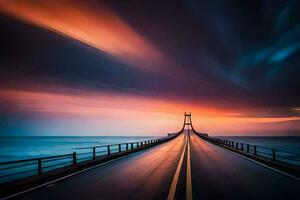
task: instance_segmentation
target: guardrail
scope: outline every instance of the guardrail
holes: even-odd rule
[[[35,175],[39,175],[48,171],[49,171],[62,167],[69,165],[76,164],[76,152],[72,153],[74,154],[69,154],[54,156],[37,158],[20,160],[17,161],[3,162],[0,163],[0,183],[2,183],[31,176]]]
[[[300,166],[300,154],[299,154],[292,152],[281,150],[274,149],[251,144],[224,139],[207,136],[200,133],[195,133],[197,134],[204,139],[208,140],[212,142],[220,144],[236,150],[247,154],[259,157],[265,159],[280,162],[291,165]]]
[[[101,157],[105,157],[123,152],[139,149],[167,141],[175,137],[181,133],[179,132],[174,134],[167,137],[136,142],[116,144],[98,146],[78,148],[75,149],[76,151],[70,154],[61,155],[20,160],[16,161],[0,162],[0,184],[26,178],[29,177],[42,175],[53,170],[69,166],[69,167],[73,167],[85,162],[86,161],[91,161]]]

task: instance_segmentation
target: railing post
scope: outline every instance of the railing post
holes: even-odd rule
[[[110,146],[108,144],[107,149],[107,153],[108,151],[107,155],[110,155]]]
[[[128,151],[128,143],[126,143],[126,151]]]
[[[42,174],[42,163],[41,159],[38,159],[38,174]]]
[[[238,149],[238,142],[236,142],[236,149]]]
[[[120,153],[121,151],[121,144],[118,144],[118,149]]]
[[[247,153],[249,153],[249,144],[247,144]]]
[[[131,143],[131,151],[133,148],[133,143]]]
[[[76,165],[77,163],[76,152],[73,152],[73,165]]]
[[[257,148],[255,144],[254,147],[254,155],[257,155]]]
[[[139,148],[139,142],[137,142],[137,148]]]
[[[241,150],[242,152],[244,148],[243,147],[243,143],[241,143]]]
[[[97,158],[96,157],[96,149],[97,148],[93,147],[93,159]]]
[[[272,149],[272,159],[275,160],[276,160],[276,156],[275,151],[276,150]]]

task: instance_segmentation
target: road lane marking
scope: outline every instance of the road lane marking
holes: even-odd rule
[[[210,143],[211,142],[206,141],[201,138],[199,139],[201,139],[205,142],[206,142],[213,145],[217,146],[227,151],[236,155],[249,161],[253,162],[266,168],[272,170],[270,171],[274,171],[282,175],[284,175],[290,178],[294,179],[298,181],[300,181],[300,178],[297,177],[282,171],[278,169],[276,169],[267,165],[264,164],[260,162],[247,157],[233,151],[218,145]]]
[[[53,186],[59,181],[69,178],[86,171],[96,168],[100,166],[105,165],[112,162],[117,161],[122,159],[133,155],[137,153],[139,152],[137,152],[133,153],[133,154],[122,157],[112,160],[99,164],[89,168],[87,168],[83,170],[70,174],[54,180],[28,189],[11,195],[3,198],[1,199],[0,200],[6,200],[20,195],[37,189],[42,188],[47,188],[47,186],[51,185]]]
[[[93,169],[110,163],[113,162],[129,157],[131,157],[135,155],[147,151],[140,151],[132,153],[131,154],[120,157],[103,163],[98,164],[88,168],[82,170],[62,177],[42,184],[28,189],[22,191],[2,198],[0,200],[6,200],[20,195],[35,190],[42,188],[46,188],[49,184],[50,185],[54,184],[58,182],[74,176],[79,174]],[[168,143],[163,143],[160,145],[166,144]],[[146,148],[145,150],[147,150]]]
[[[253,162],[264,167],[274,171],[281,174],[289,177],[298,181],[300,181],[300,178],[297,177],[290,174],[286,173],[282,171],[266,165],[262,163],[259,162],[247,157],[237,153],[229,150],[227,149],[225,150],[229,151],[234,154],[238,156]]]
[[[186,182],[186,200],[191,200],[193,199],[192,192],[192,184],[191,173],[191,169],[190,152],[190,148],[189,133],[188,135],[188,139],[187,146],[188,150],[187,155],[187,165]]]
[[[54,184],[50,184],[46,186],[45,187],[45,188],[49,188],[56,185],[56,183],[52,183]]]
[[[186,138],[184,147],[181,157],[177,166],[175,174],[173,178],[172,182],[168,195],[167,200],[174,200],[175,198],[175,196],[177,188],[179,177],[182,166],[183,161],[186,149],[187,143],[187,137],[185,134],[185,138]]]

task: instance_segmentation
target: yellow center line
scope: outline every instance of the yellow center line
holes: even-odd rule
[[[185,139],[186,137],[184,148],[179,162],[174,176],[172,182],[169,192],[167,199],[168,200],[174,200],[175,198],[176,191],[177,187],[178,180],[179,178],[180,172],[182,165],[186,149],[187,143],[187,137],[185,134]]]
[[[190,152],[190,136],[188,133],[188,140],[187,147],[188,145],[187,160],[187,165],[186,182],[186,200],[191,200],[193,199],[192,192],[192,184],[191,173],[191,169]]]

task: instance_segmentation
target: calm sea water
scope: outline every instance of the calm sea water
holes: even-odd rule
[[[102,145],[123,143],[141,141],[155,138],[157,137],[126,137],[96,136],[90,136],[88,137],[0,137],[0,162],[40,157],[58,155],[71,153],[75,151],[75,148],[86,147],[98,146]]]
[[[0,137],[0,162],[40,157],[56,155],[66,154],[74,152],[75,148],[97,146],[102,145],[122,143],[139,141],[151,139],[156,137],[122,137],[100,136],[91,136],[89,137]],[[247,137],[225,136],[219,138],[225,138],[234,141],[258,145],[259,146],[268,147],[276,149],[294,152],[300,154],[300,137]]]
[[[295,153],[300,154],[300,137],[265,137],[245,136],[224,136],[222,137],[218,137],[221,138],[226,139],[238,142],[246,143],[264,147],[266,147],[278,150],[287,151]]]

